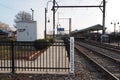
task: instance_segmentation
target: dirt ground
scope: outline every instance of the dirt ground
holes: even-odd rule
[[[45,74],[33,74],[35,75],[31,74],[13,74],[15,75],[11,74],[0,74],[0,80],[75,80],[73,79],[75,77],[73,75],[59,75]],[[73,78],[71,77],[73,76]],[[76,80],[78,79],[74,79]]]

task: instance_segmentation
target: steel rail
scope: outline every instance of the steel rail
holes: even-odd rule
[[[115,52],[120,53],[120,48],[116,48],[119,46],[108,45],[110,44],[101,43],[93,41],[84,41],[92,45],[105,49],[110,50]]]
[[[97,47],[98,47],[106,50],[115,52],[117,56],[118,55],[119,57],[120,53],[119,55],[120,51],[119,49],[111,48],[107,47],[109,46],[105,46],[106,44],[105,45],[102,43],[95,43],[97,42],[94,43],[90,41],[90,42],[87,41],[83,42]],[[114,61],[119,63],[120,65],[120,59],[117,58],[117,59],[110,56],[108,56],[104,54],[100,53],[102,55],[109,58],[110,59],[114,60]],[[94,52],[95,52],[95,51],[94,50]],[[98,52],[97,51],[97,53],[98,53]]]
[[[110,80],[120,80],[110,72],[105,68],[99,64],[93,59],[87,55],[86,55],[85,51],[81,50],[83,49],[80,49],[78,45],[76,46],[75,44],[75,48],[78,50],[88,59],[99,68],[100,68],[101,71],[104,72],[109,79]]]

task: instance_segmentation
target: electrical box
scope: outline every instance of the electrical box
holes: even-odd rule
[[[17,33],[17,41],[35,41],[37,38],[37,22],[35,21],[20,21],[16,23]]]

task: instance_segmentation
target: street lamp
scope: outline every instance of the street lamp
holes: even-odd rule
[[[51,0],[47,2],[47,5],[45,9],[45,40],[46,38],[47,26],[47,13],[48,9],[48,5],[51,1],[53,4],[53,8],[50,10],[53,10],[53,39],[55,35],[55,12],[56,12],[54,7],[56,3],[58,5],[56,1],[54,0],[53,1]],[[48,22],[50,22],[49,19]]]
[[[47,2],[47,5],[45,9],[45,33],[44,34],[46,40],[47,30],[47,18],[48,6],[49,3],[52,2],[51,0]],[[48,24],[50,22],[48,19]]]
[[[114,25],[114,43],[115,43],[116,31],[116,25],[120,23],[118,22],[114,22],[116,21],[110,23]]]

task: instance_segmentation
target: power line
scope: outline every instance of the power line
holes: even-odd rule
[[[55,1],[58,3],[62,2],[62,0],[58,0],[60,1]]]
[[[8,6],[4,5],[1,3],[0,2],[0,6],[1,6],[8,9],[13,10],[18,10],[13,8],[12,8]]]

